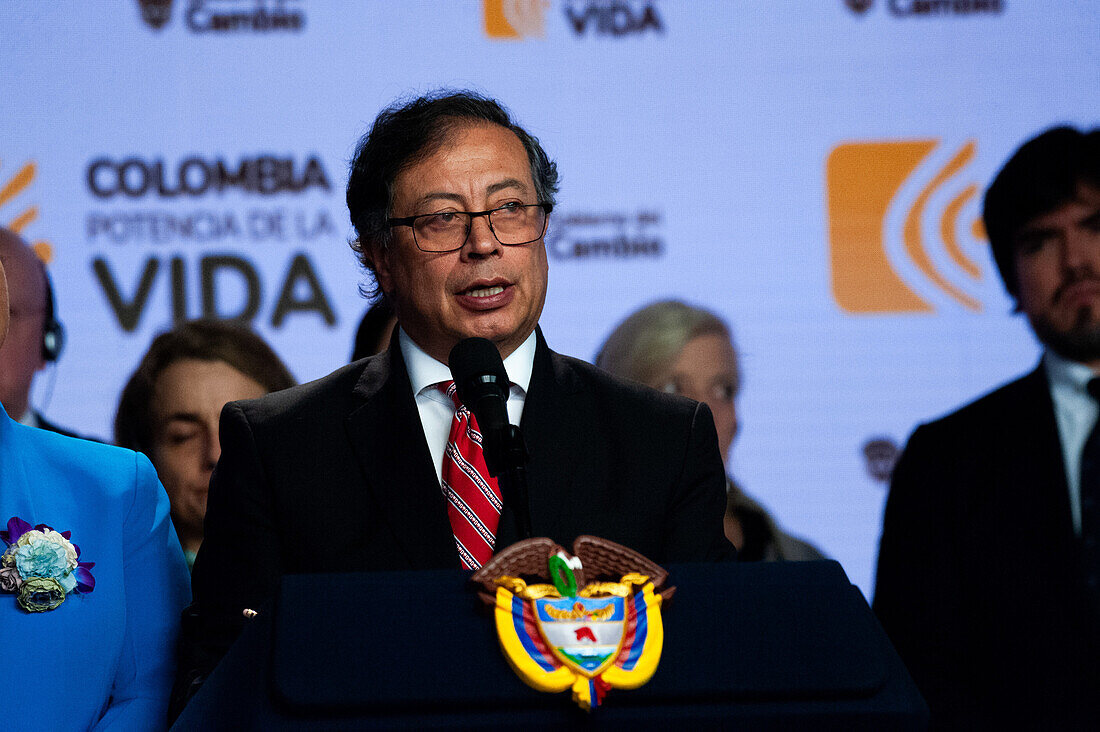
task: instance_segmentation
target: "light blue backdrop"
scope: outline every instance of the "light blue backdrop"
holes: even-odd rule
[[[712,308],[731,323],[743,358],[745,390],[738,404],[743,428],[729,467],[788,529],[821,545],[869,596],[886,485],[869,473],[862,446],[876,436],[901,444],[914,426],[1031,367],[1039,353],[1023,322],[1012,315],[983,241],[973,229],[983,187],[1020,142],[1056,122],[1095,126],[1100,102],[1099,4],[1089,2],[879,0],[860,12],[843,0],[745,0],[741,2],[525,0],[323,2],[316,0],[175,0],[155,9],[153,0],[94,3],[25,1],[0,4],[0,224],[16,224],[47,253],[69,344],[59,364],[37,380],[34,402],[62,424],[107,437],[119,389],[153,336],[171,324],[174,303],[191,318],[203,313],[202,262],[209,270],[208,296],[222,315],[242,311],[252,271],[259,302],[253,325],[276,346],[301,381],[319,377],[345,361],[362,310],[342,193],[350,151],[377,111],[397,97],[444,86],[471,87],[502,99],[555,157],[562,173],[561,202],[551,221],[551,284],[542,324],[552,348],[591,359],[610,328],[638,306],[670,295]],[[901,169],[888,192],[877,165],[826,166],[872,144]],[[915,218],[930,264],[923,269],[906,242],[908,218]],[[907,169],[903,154],[909,141],[931,141],[931,151]],[[968,274],[945,245],[944,222],[975,271]],[[842,306],[877,291],[885,304],[869,312]],[[294,261],[299,267],[283,300],[299,306],[272,322]],[[977,307],[967,308],[929,273],[957,286]],[[903,290],[930,303],[925,313],[905,309]],[[940,175],[969,143],[974,154],[950,174]],[[242,180],[217,190],[218,165]],[[323,298],[336,318],[329,325],[311,301]],[[143,274],[151,279],[145,303],[136,297]],[[877,195],[890,205],[877,213],[867,206]],[[116,288],[124,319],[106,294]]]

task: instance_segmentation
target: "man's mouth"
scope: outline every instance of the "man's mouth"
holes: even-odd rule
[[[499,279],[479,282],[458,293],[457,297],[460,305],[471,311],[490,311],[509,305],[516,295],[515,287],[508,281]]]
[[[500,294],[504,292],[504,287],[500,285],[494,285],[487,287],[476,287],[465,291],[462,294],[470,297],[479,298],[489,297]]]
[[[1074,301],[1085,300],[1100,296],[1100,279],[1079,279],[1063,284],[1056,292],[1054,299],[1054,303],[1060,303],[1068,301]]]

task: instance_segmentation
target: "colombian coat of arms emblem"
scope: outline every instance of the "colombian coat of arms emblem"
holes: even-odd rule
[[[472,580],[482,586],[481,597],[492,606],[499,643],[510,665],[527,685],[544,692],[561,692],[571,688],[574,701],[584,710],[596,709],[611,688],[634,689],[646,683],[656,671],[663,646],[662,602],[671,597],[674,587],[664,587],[668,572],[639,554],[619,544],[584,535],[575,541],[572,555],[548,538],[529,539],[511,546],[475,573]],[[546,582],[528,581],[532,578],[550,580]]]

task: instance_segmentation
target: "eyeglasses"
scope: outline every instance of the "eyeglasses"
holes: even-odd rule
[[[408,226],[412,228],[414,241],[421,251],[433,253],[443,253],[460,250],[467,241],[475,217],[486,216],[491,231],[499,243],[508,246],[517,246],[531,243],[538,240],[545,234],[549,215],[554,205],[550,203],[522,204],[512,202],[494,209],[476,212],[452,211],[423,214],[408,217],[387,219],[388,226]]]

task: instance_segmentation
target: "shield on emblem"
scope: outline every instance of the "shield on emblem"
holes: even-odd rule
[[[616,660],[623,640],[626,615],[624,597],[585,598],[581,597],[560,598],[543,598],[534,601],[536,623],[541,634],[554,655],[565,665],[575,672],[590,678],[598,675]]]

